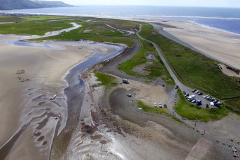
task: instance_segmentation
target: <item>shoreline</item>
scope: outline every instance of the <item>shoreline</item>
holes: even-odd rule
[[[124,20],[132,20],[148,22],[149,21],[174,21],[185,22],[195,24],[207,29],[212,30],[224,32],[230,34],[234,34],[238,36],[240,36],[240,33],[232,32],[227,30],[214,27],[196,22],[195,22],[191,20],[180,20],[168,19],[168,17],[188,17],[210,19],[220,19],[225,20],[223,19],[236,20],[240,20],[240,18],[231,18],[211,17],[193,16],[160,16],[161,18],[154,17],[154,16],[146,18],[142,17],[135,18],[133,17],[112,16],[106,16],[108,15],[102,16],[103,15],[79,14],[67,14],[67,15],[63,13],[30,13],[8,12],[4,12],[4,10],[3,9],[0,13],[2,13],[11,16],[21,15],[22,16],[56,16],[75,17],[85,17],[96,18],[100,18]],[[79,7],[81,6],[77,6],[75,7]]]

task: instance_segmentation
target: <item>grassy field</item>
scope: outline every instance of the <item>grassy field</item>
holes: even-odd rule
[[[86,33],[99,34],[106,35],[119,36],[123,36],[124,34],[119,31],[115,29],[110,27],[103,23],[94,23],[96,24],[92,25],[85,30]]]
[[[22,21],[22,18],[10,16],[0,16],[0,22],[18,22]]]
[[[95,74],[96,78],[97,76],[97,81],[102,82],[97,85],[102,85],[106,86],[106,89],[109,89],[113,87],[117,86],[116,78],[112,76],[106,74],[96,73]]]
[[[222,105],[221,109],[217,108],[213,109],[207,108],[203,108],[195,105],[187,101],[183,94],[180,90],[178,90],[178,94],[180,99],[178,103],[176,105],[175,109],[177,113],[178,114],[183,117],[189,120],[195,120],[197,117],[197,120],[199,120],[203,122],[206,122],[210,120],[218,120],[228,115],[229,111],[229,110],[226,109],[224,105]]]
[[[24,16],[26,17],[22,17],[20,18],[24,21],[43,21],[50,20],[54,20],[67,19],[72,17],[60,16]]]
[[[0,34],[16,34],[33,35],[43,35],[47,32],[59,30],[67,28],[72,27],[72,25],[68,23],[58,22],[53,22],[55,23],[50,22],[46,22],[36,23],[31,22],[29,23],[16,23],[0,24]]]
[[[150,24],[143,24],[142,30],[140,34],[145,38],[156,43],[160,48],[163,54],[171,67],[180,81],[184,84],[190,87],[198,89],[202,91],[218,98],[222,100],[226,100],[231,105],[235,106],[235,108],[240,109],[239,105],[240,103],[240,78],[235,78],[227,76],[221,72],[218,66],[218,62],[207,57],[186,47],[171,40],[163,36],[156,31],[154,29]]]
[[[142,40],[139,39],[140,42],[142,46],[140,50],[134,57],[123,63],[119,65],[119,69],[131,75],[133,75],[143,77],[150,79],[156,79],[156,78],[161,76],[164,75],[164,77],[162,78],[165,82],[169,84],[174,85],[174,82],[160,58],[156,51],[154,46],[149,42]],[[148,71],[150,73],[147,75],[143,75],[132,71],[133,68],[139,65],[146,63],[147,62],[152,62],[152,65],[149,65],[144,68],[144,70]],[[149,53],[155,56],[157,60],[153,59],[154,60],[150,60],[146,58],[146,53]]]
[[[102,23],[96,22],[97,23],[83,21],[79,20],[74,20],[74,22],[75,22],[82,25],[83,26],[79,28],[71,31],[69,32],[64,32],[57,36],[50,37],[41,39],[36,39],[37,41],[42,40],[69,40],[78,41],[82,39],[85,40],[89,40],[97,42],[108,42],[125,44],[130,47],[132,47],[134,44],[131,37],[127,36],[117,35],[117,30],[115,30],[116,32],[114,33],[108,30],[111,28]],[[100,30],[98,32],[97,30],[98,26]]]
[[[143,111],[153,113],[159,114],[163,114],[167,116],[170,116],[175,120],[181,123],[183,123],[182,121],[175,117],[171,114],[169,112],[167,108],[150,107],[144,104],[144,103],[140,101],[136,102],[138,103],[138,107],[141,108],[142,108]]]

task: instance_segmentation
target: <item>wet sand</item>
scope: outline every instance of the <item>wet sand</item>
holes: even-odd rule
[[[54,134],[58,134],[65,126],[67,118],[67,98],[64,93],[63,89],[67,87],[67,83],[63,78],[66,74],[68,70],[94,53],[102,53],[103,55],[107,55],[115,51],[115,48],[87,44],[58,42],[44,42],[49,45],[60,46],[66,48],[62,50],[50,49],[42,47],[32,47],[18,46],[4,43],[0,41],[1,50],[0,51],[1,58],[0,59],[1,74],[0,79],[0,87],[1,91],[0,96],[0,131],[0,159],[48,159],[50,152]],[[16,40],[22,37],[11,35],[1,35],[0,40]],[[56,97],[53,101],[49,99],[56,93]],[[61,113],[61,118],[56,120],[55,117],[59,115]],[[55,130],[57,125],[59,130],[55,133]]]

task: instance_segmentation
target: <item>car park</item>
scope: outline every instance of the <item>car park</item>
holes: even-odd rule
[[[167,108],[167,106],[168,105],[164,104],[164,108]]]
[[[159,108],[162,108],[162,104],[160,102],[159,104]]]

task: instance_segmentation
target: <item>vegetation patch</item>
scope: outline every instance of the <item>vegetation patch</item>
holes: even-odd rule
[[[175,120],[181,123],[183,123],[183,122],[171,114],[169,113],[168,108],[164,108],[152,107],[146,105],[142,102],[140,101],[136,102],[138,103],[138,108],[142,108],[143,111],[148,112],[159,114],[163,114],[167,116],[170,116]]]
[[[183,94],[179,89],[178,92],[177,90],[180,99],[175,108],[177,114],[189,120],[199,120],[203,122],[207,122],[211,120],[218,120],[228,115],[229,112],[223,104],[221,108],[222,109],[217,108],[213,109],[209,108],[203,108],[195,105],[186,100]]]
[[[117,36],[121,36],[125,35],[116,29],[112,28],[109,26],[103,23],[94,23],[96,24],[89,26],[91,27],[86,28],[90,31],[88,33],[99,34],[108,35]]]
[[[138,103],[138,107],[141,108],[142,108],[142,110],[146,112],[150,112],[160,114],[170,115],[167,108],[165,108],[151,107],[146,105],[142,102],[140,101],[136,102]]]
[[[106,86],[106,90],[111,88],[117,86],[117,82],[115,77],[105,74],[99,73],[95,73],[96,78],[97,76],[97,81],[101,82],[101,83],[97,85],[102,85]]]
[[[49,32],[63,29],[72,27],[72,25],[68,23],[60,22],[41,22],[35,23],[32,22],[28,23],[14,23],[0,24],[0,34],[16,34],[33,35],[43,35],[47,32]]]
[[[142,40],[138,39],[141,44],[141,48],[139,52],[133,57],[127,61],[119,65],[119,69],[131,75],[133,75],[150,79],[157,79],[155,78],[162,76],[160,75],[164,75],[167,77],[162,78],[165,82],[171,85],[174,85],[174,81],[173,80],[163,63],[161,59],[157,53],[154,46],[153,47],[152,43]],[[132,71],[134,67],[135,67],[148,62],[153,62],[153,64],[151,65],[147,65],[145,68],[146,72],[147,70],[149,74],[147,75],[140,74],[133,71]],[[148,60],[146,57],[146,53],[149,53],[153,55],[158,60],[151,59],[153,60]]]
[[[182,83],[192,88],[195,88],[211,95],[219,99],[224,100],[226,99],[229,100],[232,98],[232,100],[227,102],[239,109],[239,106],[234,106],[238,103],[235,103],[236,99],[234,98],[240,96],[240,78],[226,76],[220,69],[217,65],[220,63],[207,57],[184,46],[174,41],[167,38],[160,34],[149,24],[143,24],[141,33],[141,36],[157,44],[158,45],[166,60],[172,69],[175,74]]]
[[[35,41],[46,40],[63,40],[67,41],[68,40],[75,41],[84,40],[88,40],[98,42],[107,42],[116,43],[125,44],[130,47],[132,47],[134,44],[131,37],[124,36],[118,35],[117,30],[114,30],[117,32],[112,33],[114,32],[107,31],[107,27],[106,25],[102,23],[88,22],[80,20],[73,20],[68,22],[75,22],[82,25],[83,26],[79,28],[68,32],[64,32],[59,35],[45,38],[37,39],[33,40]],[[99,28],[103,28],[99,31],[97,31],[98,26]],[[89,32],[84,32],[85,30],[89,30]],[[100,34],[97,33],[102,33]]]
[[[25,21],[40,21],[53,20],[57,20],[70,18],[71,17],[61,16],[24,16],[26,17],[21,17],[21,19],[23,19]]]
[[[0,16],[0,22],[18,22],[22,21],[22,18],[13,16]]]

